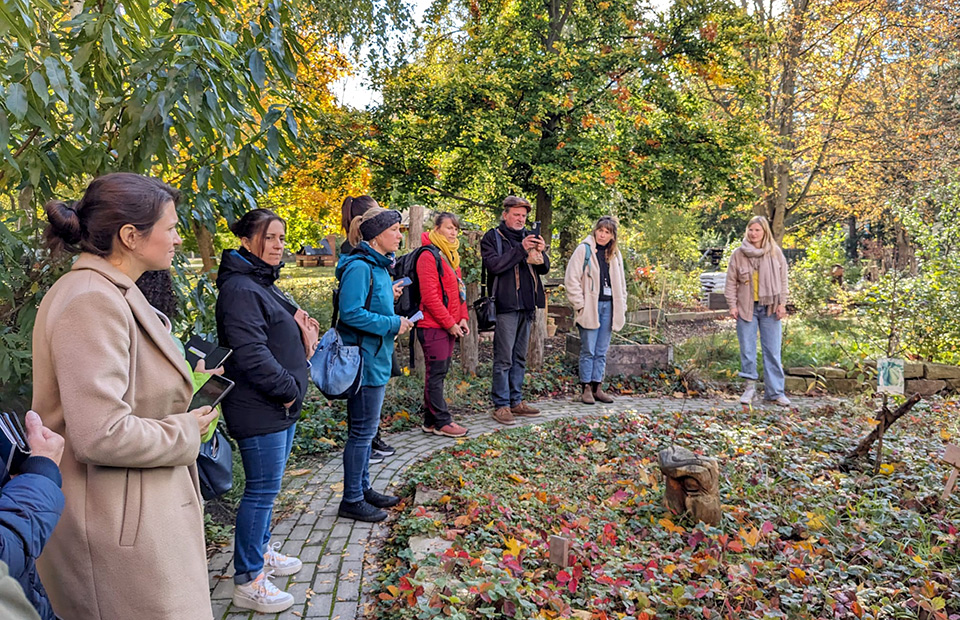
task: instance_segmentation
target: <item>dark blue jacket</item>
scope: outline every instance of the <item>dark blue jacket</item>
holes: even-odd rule
[[[55,616],[35,567],[35,562],[57,523],[64,508],[64,496],[61,490],[62,479],[58,466],[47,457],[34,456],[27,458],[21,468],[21,472],[0,489],[0,560],[7,564],[10,576],[16,578],[30,601],[37,610],[42,620],[53,620]]]
[[[219,291],[216,307],[216,316],[219,344],[234,351],[224,364],[224,375],[235,382],[235,386],[222,402],[222,408],[229,432],[234,438],[241,439],[285,430],[297,421],[308,384],[308,367],[299,327],[294,317],[297,307],[275,284],[281,266],[271,266],[244,249],[223,251],[216,283]],[[288,411],[283,404],[294,401]]]
[[[389,269],[393,262],[393,255],[383,255],[373,249],[363,240],[351,254],[341,256],[335,273],[340,282],[339,305],[339,322],[348,328],[338,330],[345,344],[352,345],[360,344],[364,367],[361,385],[367,387],[376,387],[386,385],[391,375],[394,341],[401,324],[400,317],[395,314],[392,281]],[[369,310],[364,307],[373,286]]]

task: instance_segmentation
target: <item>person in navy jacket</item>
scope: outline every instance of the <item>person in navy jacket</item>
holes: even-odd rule
[[[282,266],[286,226],[284,220],[268,209],[254,209],[232,225],[231,229],[241,242],[241,249],[223,252],[217,279],[218,295],[216,313],[219,344],[234,351],[224,364],[225,376],[237,384],[221,403],[228,430],[237,441],[245,472],[244,494],[238,509],[235,534],[234,577],[235,584],[233,600],[235,606],[263,613],[277,613],[291,607],[295,598],[290,594],[279,590],[267,577],[292,575],[303,567],[300,559],[279,553],[280,542],[270,544],[273,506],[280,489],[308,382],[308,366],[300,326],[295,318],[298,308],[275,284]]]
[[[38,415],[31,410],[26,416],[25,428],[32,455],[24,461],[19,473],[0,488],[0,561],[7,566],[9,578],[16,580],[41,620],[54,620],[56,617],[35,567],[35,562],[56,525],[65,505],[65,500],[61,488],[62,480],[58,464],[63,453],[64,441],[60,435],[44,427]],[[21,609],[11,595],[11,588],[0,582],[0,610]],[[28,618],[33,616],[14,616]]]

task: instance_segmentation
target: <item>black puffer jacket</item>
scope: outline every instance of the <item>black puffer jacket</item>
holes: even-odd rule
[[[299,327],[294,318],[297,307],[274,285],[281,266],[271,266],[244,249],[223,251],[216,284],[220,292],[215,306],[219,344],[234,350],[224,364],[225,376],[237,384],[224,400],[222,408],[229,432],[238,439],[278,432],[289,428],[298,418],[308,383],[308,367]],[[295,403],[287,410],[283,404],[291,401]]]

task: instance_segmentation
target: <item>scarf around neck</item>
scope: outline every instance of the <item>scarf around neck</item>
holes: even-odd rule
[[[526,229],[514,230],[508,227],[504,221],[501,222],[498,228],[506,239],[513,243],[520,244],[526,235]]]
[[[744,239],[741,245],[740,249],[748,259],[753,270],[758,272],[758,283],[759,303],[768,308],[768,313],[786,301],[779,298],[782,288],[781,276],[776,258],[776,245],[771,242],[766,244],[761,248],[757,248]]]
[[[444,255],[455,271],[460,268],[460,256],[458,251],[460,244],[459,238],[453,244],[445,237],[436,230],[432,230],[429,234],[430,242],[438,248]]]

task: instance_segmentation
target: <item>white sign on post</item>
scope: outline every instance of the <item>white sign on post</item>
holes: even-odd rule
[[[878,393],[888,393],[904,395],[904,363],[903,359],[895,358],[879,358],[877,362],[878,388]]]

